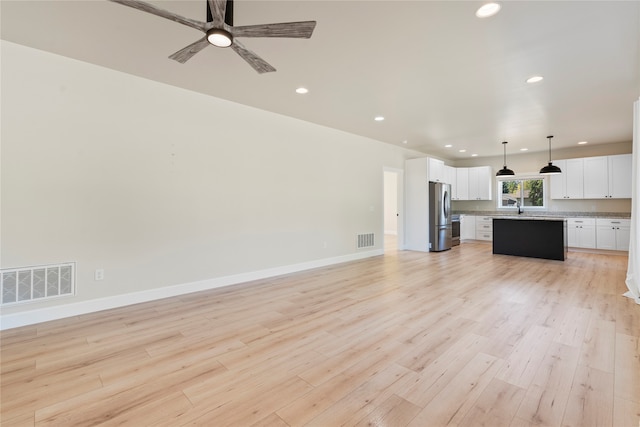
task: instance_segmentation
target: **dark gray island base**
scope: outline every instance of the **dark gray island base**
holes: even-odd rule
[[[567,228],[565,219],[535,218],[511,217],[507,218],[493,218],[493,253],[498,254],[559,260],[564,261],[567,255]]]

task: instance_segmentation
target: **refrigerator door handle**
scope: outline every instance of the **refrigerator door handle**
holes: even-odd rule
[[[447,221],[446,221],[448,224],[449,220],[449,209],[450,205],[449,200],[449,196],[448,191],[445,190],[443,196],[443,208],[444,216]]]

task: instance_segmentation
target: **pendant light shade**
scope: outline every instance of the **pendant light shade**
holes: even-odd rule
[[[503,168],[496,173],[496,176],[511,176],[515,175],[514,171],[510,169],[507,168],[506,161],[506,147],[507,141],[503,141],[505,142],[502,142],[504,149],[504,159]]]
[[[547,136],[547,137],[549,141],[549,160],[548,165],[543,167],[539,172],[540,174],[547,175],[560,174],[562,173],[561,169],[557,166],[553,165],[551,159],[551,138],[553,138],[553,136]]]

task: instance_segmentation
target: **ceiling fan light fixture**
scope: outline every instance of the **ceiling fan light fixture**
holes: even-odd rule
[[[506,146],[509,142],[505,141],[501,143],[503,144],[504,158],[503,168],[496,173],[496,176],[511,176],[515,175],[515,172],[507,167],[506,162]]]
[[[233,39],[231,33],[223,29],[213,28],[207,31],[206,36],[207,40],[213,45],[217,47],[227,47],[231,46]]]
[[[551,159],[551,139],[554,137],[551,135],[552,136],[547,136],[547,137],[549,141],[549,160],[548,165],[543,167],[539,172],[540,174],[545,175],[551,175],[560,174],[562,173],[561,169],[557,166],[553,165]]]

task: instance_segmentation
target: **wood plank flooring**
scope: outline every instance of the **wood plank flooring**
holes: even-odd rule
[[[386,255],[285,276],[1,332],[1,425],[6,426],[56,425],[61,426],[115,425],[146,426],[438,426],[640,426],[640,307],[625,297],[626,256],[570,252],[566,262],[491,255],[491,245],[470,241],[441,254],[395,251],[391,240]]]

